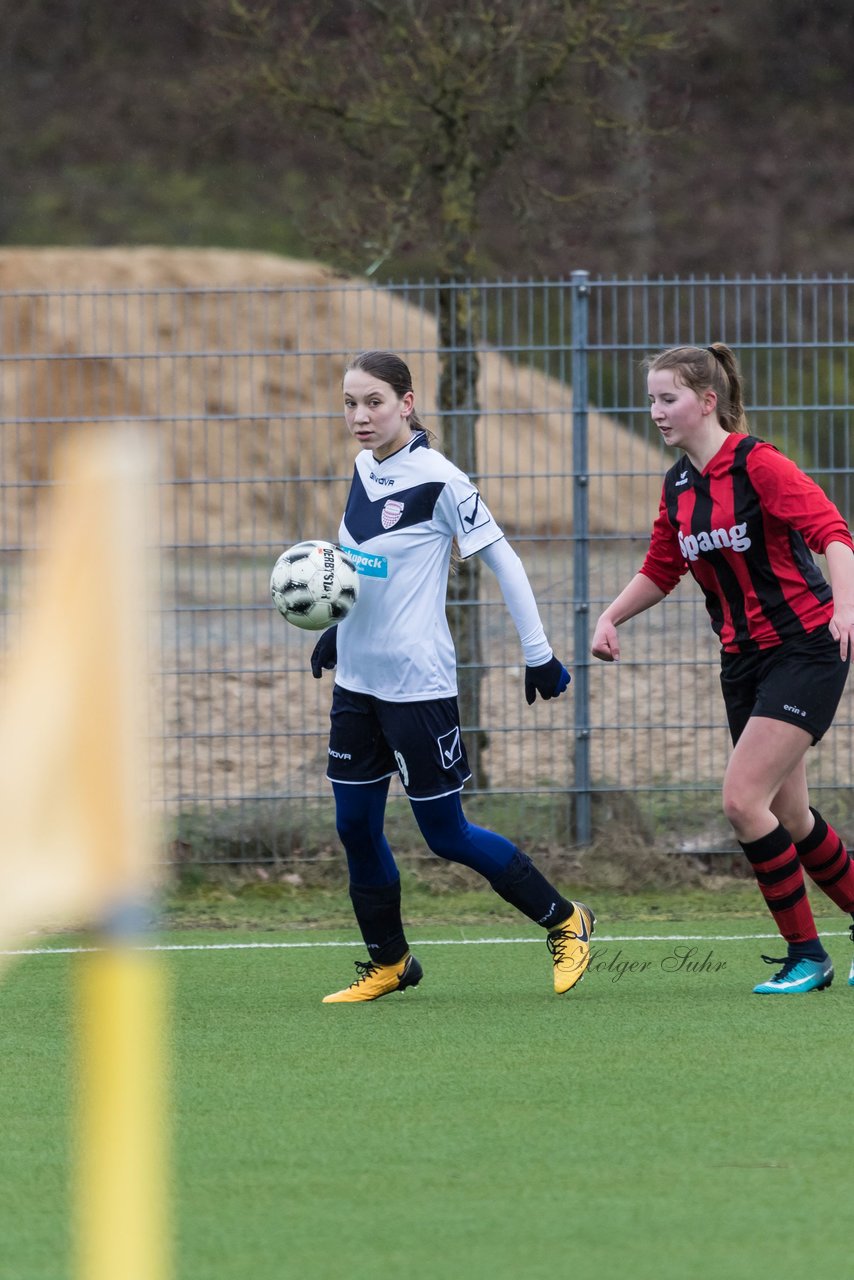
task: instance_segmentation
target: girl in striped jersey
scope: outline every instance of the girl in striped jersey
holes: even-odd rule
[[[781,969],[753,989],[760,994],[793,994],[826,988],[833,980],[833,966],[818,936],[804,884],[803,869],[837,906],[854,917],[854,865],[839,836],[810,804],[805,765],[807,751],[829,728],[843,691],[854,641],[854,542],[842,516],[820,487],[774,447],[750,435],[744,410],[742,381],[734,355],[724,343],[705,348],[686,346],[666,350],[647,362],[651,415],[665,443],[681,449],[679,461],[667,472],[647,554],[639,572],[599,617],[592,644],[593,655],[607,662],[620,659],[617,626],[662,600],[689,571],[702,589],[713,629],[721,640],[721,684],[734,748],[723,779],[723,809],[751,865],[767,905],[788,948],[786,958],[762,957]],[[827,583],[811,553],[824,554],[830,579]]]

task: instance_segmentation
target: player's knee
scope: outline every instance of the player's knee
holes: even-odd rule
[[[755,796],[752,796],[735,782],[729,785],[725,784],[722,797],[722,806],[724,815],[737,834],[752,826],[754,818],[759,807]]]
[[[725,817],[728,822],[734,829],[737,834],[743,822],[744,814],[738,805],[724,798],[723,811]]]
[[[416,815],[420,831],[428,847],[433,854],[449,861],[462,861],[461,854],[468,844],[468,824],[464,818],[460,820],[455,814],[453,820],[448,820],[447,816],[437,814],[432,807],[428,809],[425,804],[423,813],[420,805],[416,811]]]
[[[351,838],[358,835],[361,825],[355,821],[349,816],[343,816],[339,814],[336,818],[336,829],[339,839],[346,845]]]
[[[460,839],[459,833],[454,834],[444,831],[431,830],[429,834],[425,834],[425,839],[429,849],[435,855],[449,861],[460,861],[465,842]]]
[[[336,814],[336,830],[340,840],[346,849],[368,846],[372,847],[375,843],[375,836],[371,825],[362,814],[353,811],[339,810]]]

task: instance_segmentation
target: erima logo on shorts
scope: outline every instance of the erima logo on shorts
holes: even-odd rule
[[[701,553],[727,548],[737,552],[744,552],[752,545],[750,537],[746,535],[747,523],[740,523],[727,529],[719,528],[694,534],[678,533],[678,540],[681,552],[687,561],[696,561]]]
[[[365,553],[350,547],[341,546],[341,550],[355,565],[359,574],[377,578],[388,578],[388,562],[387,557],[379,555]]]

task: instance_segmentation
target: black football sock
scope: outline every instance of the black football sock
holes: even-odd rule
[[[371,960],[378,965],[394,965],[408,952],[408,946],[404,933],[401,916],[401,892],[400,879],[389,884],[377,886],[361,886],[350,883],[349,891],[357,922]]]
[[[497,894],[533,921],[547,929],[555,928],[572,914],[573,906],[539,871],[528,856],[517,850],[502,874],[489,882]]]
[[[821,961],[827,958],[827,953],[820,940],[816,939],[811,941],[800,943],[788,943],[788,958],[807,959]]]

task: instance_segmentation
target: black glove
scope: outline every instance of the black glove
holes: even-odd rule
[[[310,662],[313,678],[321,679],[323,670],[332,670],[337,665],[337,624],[323,631],[311,655]]]
[[[525,694],[528,705],[535,703],[537,691],[544,700],[558,697],[567,687],[571,680],[571,675],[554,655],[547,663],[533,667],[525,666]]]

